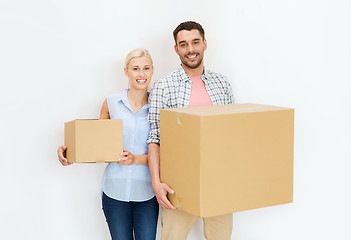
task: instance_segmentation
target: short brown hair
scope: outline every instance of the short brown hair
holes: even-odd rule
[[[205,40],[205,33],[203,28],[199,23],[192,21],[185,21],[187,22],[183,22],[178,25],[173,32],[173,36],[176,44],[177,44],[177,35],[179,31],[185,30],[189,31],[195,29],[199,31],[202,38]]]

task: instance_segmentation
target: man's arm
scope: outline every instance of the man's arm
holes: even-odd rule
[[[159,204],[164,208],[167,209],[176,209],[170,202],[167,198],[167,193],[169,193],[173,194],[174,190],[169,187],[166,183],[162,183],[160,179],[160,145],[156,143],[150,143],[149,146],[149,167],[151,175],[152,181],[152,187],[153,189]]]
[[[232,88],[228,80],[226,78],[227,86],[227,99],[228,103],[226,104],[234,104],[235,102],[233,94]]]
[[[148,120],[151,126],[151,129],[148,140],[148,150],[149,156],[148,163],[151,175],[152,181],[152,186],[158,202],[163,208],[168,209],[175,209],[173,205],[169,201],[167,198],[167,193],[173,194],[174,192],[166,183],[162,183],[160,179],[160,116],[160,109],[167,108],[164,102],[164,98],[163,89],[160,82],[156,82],[149,97],[150,101],[150,105],[148,117]]]

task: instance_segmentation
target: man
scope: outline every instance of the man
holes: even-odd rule
[[[150,106],[148,118],[151,125],[151,130],[148,141],[149,147],[149,166],[152,178],[152,186],[159,203],[163,207],[162,222],[162,240],[185,240],[197,218],[189,214],[178,210],[171,204],[167,198],[167,193],[173,194],[174,190],[170,188],[167,184],[160,181],[160,109],[207,105],[215,105],[230,104],[234,103],[232,91],[230,85],[222,75],[213,72],[204,68],[204,64],[203,59],[207,44],[204,31],[201,25],[195,22],[190,21],[181,23],[173,32],[175,43],[174,49],[181,61],[181,66],[175,71],[166,77],[157,81],[154,86],[150,95]],[[232,214],[208,218],[204,218],[204,233],[207,240],[227,240],[231,239],[232,225]]]

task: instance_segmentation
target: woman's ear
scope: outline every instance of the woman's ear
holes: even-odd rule
[[[128,71],[125,67],[124,69],[124,73],[128,78]]]

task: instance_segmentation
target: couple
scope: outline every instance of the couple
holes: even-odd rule
[[[124,151],[116,163],[109,163],[104,173],[102,189],[102,201],[103,209],[112,239],[125,240],[133,239],[133,229],[136,240],[155,240],[158,214],[158,203],[163,207],[162,216],[162,240],[185,240],[197,218],[191,215],[175,209],[167,198],[167,193],[175,193],[167,184],[160,182],[160,109],[194,106],[232,104],[234,100],[230,85],[223,76],[204,68],[203,59],[207,44],[202,26],[196,22],[188,21],[180,24],[173,32],[175,43],[174,48],[181,61],[181,66],[175,71],[166,77],[156,82],[149,97],[147,91],[153,72],[153,63],[150,55],[147,50],[137,49],[130,52],[126,58],[124,71],[129,80],[130,88],[121,93],[107,97],[102,106],[101,110],[100,119],[123,119],[123,133]],[[204,218],[204,234],[207,240],[231,240],[232,224],[232,213],[221,216]],[[59,160],[63,166],[70,165],[64,155],[66,146],[59,146],[58,151]]]

